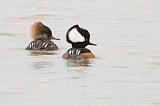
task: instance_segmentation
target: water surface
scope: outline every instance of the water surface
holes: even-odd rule
[[[1,0],[0,7],[0,46],[1,44],[0,53],[0,105],[3,106],[160,106],[160,41],[159,29],[160,27],[160,0],[73,0],[11,0]],[[65,40],[65,34],[69,27],[75,24],[78,24],[83,27],[88,29],[91,34],[91,41],[98,44],[97,48],[93,46],[87,46],[96,55],[96,59],[92,60],[87,66],[70,66],[61,58],[63,54],[70,46]],[[37,21],[41,21],[47,25],[52,29],[54,36],[61,39],[61,41],[54,41],[59,46],[60,50],[55,52],[47,53],[37,54],[24,50],[31,40],[29,32],[31,24]]]

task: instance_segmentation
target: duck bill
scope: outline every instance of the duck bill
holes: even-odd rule
[[[90,42],[89,41],[89,45],[97,46],[98,45]]]
[[[52,37],[49,38],[55,40],[61,40],[57,38],[56,38],[52,36]]]

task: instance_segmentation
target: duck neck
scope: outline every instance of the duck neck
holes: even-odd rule
[[[72,48],[76,48],[76,49],[80,48],[84,48],[89,44],[86,42],[78,42],[76,43],[72,43]]]

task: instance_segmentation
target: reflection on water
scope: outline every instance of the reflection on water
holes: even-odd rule
[[[67,60],[66,64],[67,64],[68,67],[73,67],[86,66],[90,66],[91,65],[91,61],[90,60],[86,60],[82,59],[84,60]]]
[[[33,70],[36,71],[36,70],[39,71],[49,67],[53,65],[55,64],[51,61],[46,59],[46,58],[50,59],[46,56],[51,56],[56,55],[55,51],[31,51],[33,50],[29,51],[27,49],[27,51],[31,57],[30,57],[32,60],[30,64]]]
[[[29,51],[31,56],[35,56],[48,55],[55,55],[56,53],[52,51]]]
[[[33,68],[33,70],[37,70],[41,69],[42,70],[46,67],[48,67],[54,64],[51,62],[43,61],[39,61],[37,62],[32,62],[31,64]]]

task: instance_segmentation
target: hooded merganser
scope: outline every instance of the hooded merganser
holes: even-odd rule
[[[52,32],[50,28],[46,26],[42,23],[41,22],[38,22],[34,23],[31,27],[31,35],[34,40],[30,42],[30,43],[26,49],[27,50],[48,50],[46,51],[56,50],[58,49],[57,45],[52,41],[50,40],[52,39],[57,40],[61,40],[59,39],[58,39],[52,36]]]
[[[69,49],[63,56],[64,59],[79,59],[77,60],[86,59],[91,59],[95,57],[95,56],[89,49],[85,48],[87,45],[92,45],[96,46],[96,44],[91,43],[90,40],[90,33],[85,29],[79,27],[79,25],[75,25],[73,26],[68,30],[66,35],[66,39],[69,44],[70,42],[72,46],[73,47]]]

